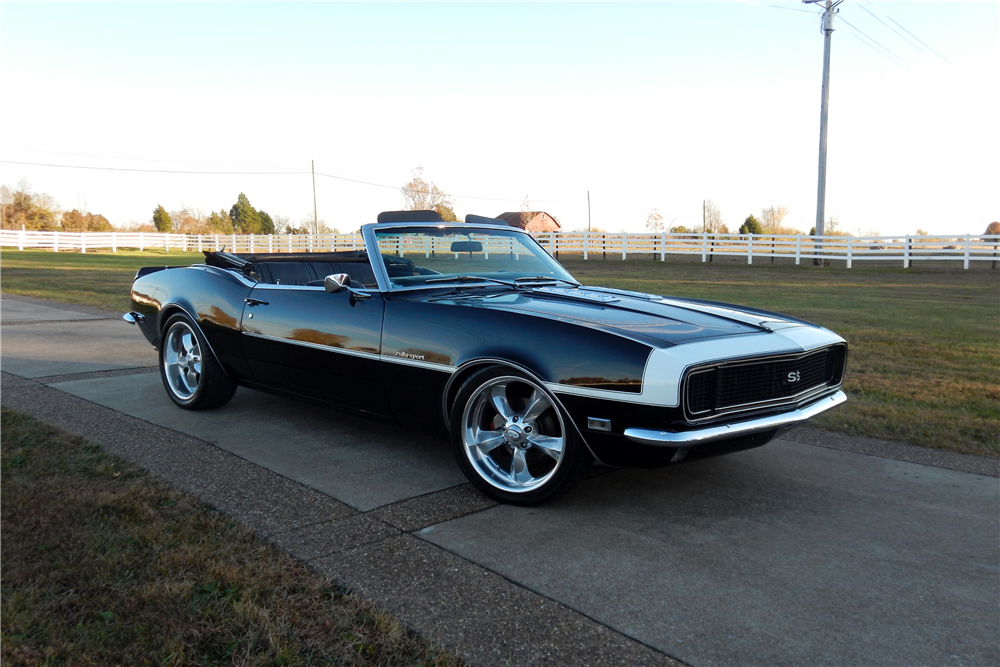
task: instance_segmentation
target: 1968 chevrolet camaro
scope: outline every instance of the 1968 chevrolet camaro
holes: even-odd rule
[[[326,404],[450,438],[459,466],[475,486],[498,501],[527,505],[553,498],[575,486],[593,460],[610,465],[655,466],[674,464],[756,447],[847,399],[841,390],[848,348],[842,338],[821,327],[776,313],[719,303],[581,285],[528,234],[499,220],[468,215],[465,223],[445,223],[432,211],[384,212],[377,223],[361,227],[366,250],[302,254],[235,254],[207,251],[205,263],[181,268],[150,267],[139,270],[132,289],[132,311],[125,315],[159,351],[160,371],[167,394],[182,409],[216,408],[228,402],[239,385]]]

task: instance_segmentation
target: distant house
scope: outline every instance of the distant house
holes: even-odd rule
[[[538,232],[559,231],[561,226],[552,215],[541,211],[534,211],[523,214],[520,212],[504,212],[495,217],[505,221],[510,226],[524,229],[530,232]],[[524,216],[529,218],[527,224],[523,223]]]

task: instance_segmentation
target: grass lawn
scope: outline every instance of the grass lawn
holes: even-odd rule
[[[814,420],[812,425],[828,430],[983,455],[1000,457],[1000,271],[922,268],[823,268],[777,264],[703,263],[683,259],[622,261],[563,257],[561,261],[581,282],[660,294],[712,299],[784,312],[826,326],[846,338],[850,346],[846,387],[849,403]],[[201,254],[134,252],[80,254],[6,250],[0,253],[0,287],[5,291],[127,311],[130,280],[139,266],[192,263],[201,259]],[[54,275],[52,268],[66,269]]]
[[[0,418],[2,493],[2,600],[0,604],[0,661],[5,665],[455,665],[459,662],[442,650],[408,633],[399,621],[330,583],[276,548],[257,539],[250,531],[136,468],[86,442],[39,423],[26,416],[4,409]]]
[[[845,388],[849,402],[815,419],[810,425],[828,430],[988,456],[1000,455],[1000,271],[977,270],[826,268],[786,265],[705,264],[690,262],[629,261],[565,259],[561,262],[581,282],[646,292],[716,300],[788,313],[826,327],[845,337],[850,347]]]
[[[116,253],[91,251],[85,254],[75,252],[27,251],[5,248],[0,253],[0,289],[5,292],[103,308],[124,312],[130,309],[129,293],[136,271],[143,266],[168,266],[187,265],[203,261],[205,255],[197,253],[166,252],[162,250],[120,250]]]

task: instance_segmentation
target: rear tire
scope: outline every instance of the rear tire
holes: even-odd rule
[[[495,365],[475,373],[459,389],[451,414],[451,438],[456,459],[463,472],[480,491],[501,502],[518,505],[531,505],[554,499],[574,487],[580,480],[592,462],[591,456],[577,435],[574,426],[551,394],[536,381],[520,371]]]
[[[228,376],[214,357],[197,325],[187,315],[177,314],[168,319],[164,327],[160,346],[159,363],[161,378],[171,400],[179,407],[190,410],[202,410],[222,406],[232,398],[237,388],[237,383]]]

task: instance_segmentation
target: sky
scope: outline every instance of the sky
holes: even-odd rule
[[[254,207],[296,221],[313,218],[312,160],[318,216],[345,233],[403,205],[400,190],[416,168],[454,198],[456,212],[491,216],[529,206],[555,215],[565,228],[642,231],[654,207],[668,224],[700,228],[704,200],[714,200],[731,231],[769,205],[788,207],[786,223],[805,232],[815,223],[823,40],[816,5],[775,2],[331,4],[9,3],[0,4],[0,182],[14,187],[23,179],[62,205],[105,215],[114,225],[149,222],[154,207],[228,210],[243,191]],[[1000,3],[847,1],[840,5],[832,41],[826,213],[854,235],[952,234],[979,233],[1000,216]]]

